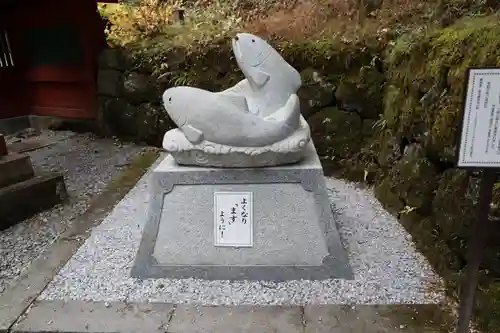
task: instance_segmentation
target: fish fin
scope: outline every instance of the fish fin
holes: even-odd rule
[[[223,93],[219,93],[219,96],[223,97],[223,98],[228,100],[231,104],[235,105],[239,110],[246,112],[250,112],[247,100],[244,96],[237,94],[229,92],[225,92]]]
[[[255,83],[258,87],[261,87],[265,85],[270,78],[269,74],[258,69],[258,68],[253,67],[249,69],[249,77],[248,79]]]
[[[248,86],[249,84],[247,79],[243,79],[235,85],[219,93],[220,94],[236,94],[243,95],[249,88]]]
[[[193,144],[198,144],[202,142],[204,138],[203,133],[197,129],[190,125],[186,125],[182,127],[182,131],[187,139],[187,140]]]
[[[297,128],[300,122],[300,102],[298,97],[296,94],[292,94],[288,99],[284,106],[283,106],[273,113],[264,118],[265,121],[282,122],[287,126],[293,128]]]

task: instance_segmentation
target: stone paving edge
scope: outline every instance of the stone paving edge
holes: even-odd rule
[[[123,333],[234,333],[353,333],[433,333],[449,331],[453,325],[453,319],[443,312],[438,305],[363,305],[359,306],[341,305],[277,306],[266,305],[260,306],[243,305],[239,306],[216,306],[178,305],[166,303],[91,302],[74,300],[68,301],[58,300],[56,301],[35,301],[27,312],[13,326],[11,333],[56,333],[106,333],[110,332]]]
[[[147,148],[142,150],[143,154],[135,158],[130,165],[118,174],[117,178],[122,180],[119,186],[110,184],[104,191],[93,199],[88,209],[81,215],[77,219],[71,228],[61,235],[58,240],[43,252],[30,265],[21,275],[18,280],[0,295],[0,333],[8,333],[18,320],[43,291],[58,272],[90,235],[89,230],[102,221],[113,207],[128,193],[147,170],[159,157],[159,150]]]
[[[55,332],[76,333],[85,332],[89,333],[108,332],[152,333],[157,332],[168,333],[249,331],[263,333],[279,332],[300,333],[304,332],[303,317],[303,308],[298,306],[293,307],[279,306],[212,306],[176,305],[164,303],[88,302],[81,301],[35,301],[29,312],[22,316],[12,329],[12,333]]]

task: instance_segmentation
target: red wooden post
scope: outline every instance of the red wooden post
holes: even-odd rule
[[[5,139],[3,134],[0,134],[0,157],[6,155],[7,155],[7,148]]]

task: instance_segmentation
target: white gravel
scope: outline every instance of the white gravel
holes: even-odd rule
[[[416,251],[407,234],[394,217],[385,211],[374,197],[372,191],[338,179],[326,179],[338,222],[339,231],[348,251],[350,262],[355,274],[355,280],[292,281],[276,283],[253,281],[211,281],[191,279],[154,279],[142,281],[128,276],[140,242],[146,209],[149,198],[147,181],[148,173],[100,225],[94,229],[90,237],[60,272],[39,298],[48,300],[67,299],[94,301],[113,301],[187,303],[208,305],[273,304],[299,305],[310,304],[435,304],[444,300],[440,281],[423,256]]]
[[[130,144],[119,144],[112,140],[98,138],[91,134],[78,134],[67,131],[43,131],[40,136],[57,142],[52,145],[29,152],[35,170],[63,172],[70,201],[64,205],[58,205],[51,209],[40,213],[20,223],[0,232],[0,293],[21,274],[26,267],[65,230],[69,227],[76,218],[87,209],[90,199],[101,192],[113,177],[129,163],[142,147]]]

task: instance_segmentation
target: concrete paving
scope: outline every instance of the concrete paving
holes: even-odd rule
[[[177,305],[158,303],[115,303],[71,301],[41,301],[33,304],[27,313],[20,318],[10,331],[15,333],[28,332],[118,332],[151,333],[155,332],[172,333],[298,333],[390,333],[394,332],[415,333],[448,332],[452,327],[452,322],[436,305],[412,306],[389,305],[385,306],[346,306],[332,305],[297,307],[275,306],[244,306],[230,307],[226,306],[200,307],[189,305]]]

